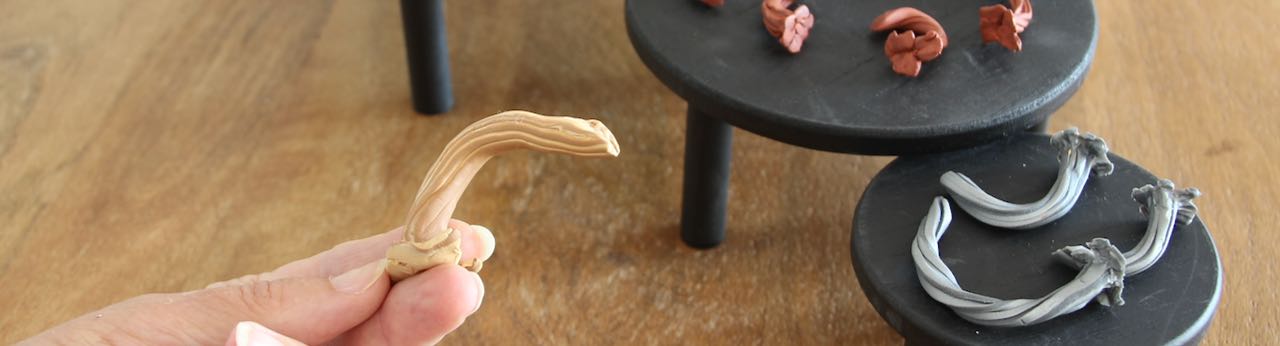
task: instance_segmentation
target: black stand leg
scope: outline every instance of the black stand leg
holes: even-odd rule
[[[721,120],[709,116],[689,107],[687,114],[687,122],[681,227],[682,238],[687,245],[697,248],[710,248],[718,245],[725,239],[725,224],[730,168],[732,140],[732,127]]]
[[[437,114],[447,112],[453,104],[444,12],[444,0],[401,0],[401,10],[410,79],[411,92],[415,111],[425,114]]]

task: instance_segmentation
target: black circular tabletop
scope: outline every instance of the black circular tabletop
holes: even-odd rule
[[[991,195],[1017,204],[1033,201],[1044,195],[1056,179],[1056,149],[1050,145],[1048,135],[1027,134],[952,153],[899,158],[882,170],[867,187],[856,210],[851,247],[854,267],[865,295],[885,320],[912,344],[1117,344],[1121,345],[1194,344],[1202,337],[1220,300],[1222,284],[1221,267],[1213,239],[1198,216],[1191,224],[1176,226],[1166,253],[1150,270],[1124,279],[1123,305],[1108,308],[1091,301],[1085,308],[1038,325],[1008,328],[986,327],[970,323],[927,295],[917,278],[909,247],[934,197],[946,194],[938,179],[948,169],[965,174]],[[1095,237],[1109,238],[1123,253],[1138,244],[1148,223],[1130,194],[1133,188],[1158,182],[1156,176],[1112,153],[1115,170],[1111,176],[1091,177],[1071,213],[1050,224],[1023,231],[1001,229],[983,224],[952,203],[952,223],[939,244],[940,254],[966,290],[1004,299],[1041,297],[1073,279],[1078,272],[1054,260],[1050,252],[1069,245],[1080,245]]]
[[[789,54],[762,26],[761,0],[726,0],[723,7],[713,9],[695,0],[626,0],[626,18],[629,36],[637,53],[654,74],[695,109],[749,131],[790,144],[836,152],[894,155],[937,152],[977,145],[1042,123],[1078,89],[1091,63],[1097,36],[1097,26],[1092,0],[1034,1],[1034,19],[1022,35],[1023,52],[1012,53],[996,43],[982,44],[979,29],[979,7],[999,2],[990,0],[957,0],[937,1],[801,0],[814,14],[815,24],[798,55]],[[925,63],[919,78],[896,75],[883,53],[886,34],[870,32],[869,25],[883,11],[902,6],[916,7],[936,18],[948,33],[949,44],[938,59]]]

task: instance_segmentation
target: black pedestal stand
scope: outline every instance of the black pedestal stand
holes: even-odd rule
[[[721,8],[710,8],[695,0],[627,0],[626,11],[628,34],[639,57],[662,82],[689,103],[681,236],[690,247],[711,248],[724,241],[732,126],[789,144],[833,152],[882,155],[898,155],[931,153],[967,148],[1040,127],[1078,89],[1092,61],[1097,29],[1091,0],[1037,1],[1035,21],[1023,36],[1023,52],[1013,54],[997,44],[982,44],[978,26],[979,8],[994,2],[989,0],[817,1],[806,2],[818,19],[800,54],[791,55],[763,28],[759,1],[729,1]],[[900,6],[914,6],[936,17],[949,33],[950,44],[939,58],[926,64],[919,78],[907,78],[893,73],[889,59],[884,56],[885,33],[872,33],[867,25],[883,11]]]
[[[984,327],[965,320],[927,295],[918,280],[909,247],[933,197],[947,194],[937,179],[948,170],[964,173],[992,195],[1014,203],[1028,203],[1043,196],[1056,179],[1058,149],[1050,145],[1047,135],[1028,134],[976,148],[949,153],[899,158],[888,165],[868,184],[855,213],[851,252],[859,283],[869,300],[885,320],[905,337],[908,344],[986,345],[990,344],[1131,345],[1195,344],[1203,336],[1221,296],[1222,276],[1218,254],[1210,234],[1201,219],[1175,228],[1165,255],[1151,269],[1125,279],[1123,294],[1126,305],[1107,308],[1093,303],[1080,310],[1034,326],[1009,328]],[[1127,251],[1140,241],[1148,221],[1130,195],[1133,188],[1157,183],[1157,177],[1113,153],[1114,174],[1103,177],[1091,177],[1071,212],[1055,222],[1029,230],[1007,230],[983,224],[952,203],[953,221],[939,244],[940,255],[966,290],[1002,299],[1037,298],[1072,280],[1078,272],[1054,260],[1049,253],[1065,246],[1082,244],[1096,237],[1108,238],[1122,251]],[[1174,182],[1192,188],[1195,182]]]

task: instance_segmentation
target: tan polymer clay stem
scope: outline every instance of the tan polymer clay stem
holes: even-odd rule
[[[426,176],[419,189],[408,215],[403,240],[393,245],[388,251],[387,273],[397,281],[440,264],[450,263],[457,264],[461,261],[461,243],[459,234],[447,226],[459,199],[476,173],[491,157],[513,150],[524,149],[589,157],[613,157],[619,154],[620,148],[613,134],[600,121],[560,116],[546,116],[524,111],[508,111],[487,117],[468,126],[449,142]],[[478,271],[478,262],[472,269]]]

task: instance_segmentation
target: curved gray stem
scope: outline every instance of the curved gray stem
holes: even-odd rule
[[[1156,185],[1147,185],[1134,189],[1132,193],[1134,200],[1141,204],[1139,210],[1150,218],[1143,237],[1134,248],[1124,253],[1126,276],[1136,275],[1152,267],[1164,254],[1168,246],[1174,229],[1177,224],[1188,224],[1196,218],[1197,208],[1192,200],[1200,195],[1200,191],[1194,188],[1177,189],[1171,180],[1159,180]],[[1064,259],[1066,263],[1078,268],[1084,264],[1064,254],[1079,250],[1079,246],[1069,246],[1055,252],[1058,257]]]
[[[1083,247],[1074,247],[1064,254],[1083,264],[1078,275],[1071,281],[1041,298],[1004,300],[967,291],[960,287],[954,275],[939,256],[938,241],[945,233],[951,220],[950,206],[944,197],[938,196],[933,201],[928,213],[922,221],[912,245],[912,255],[919,279],[926,292],[934,299],[948,306],[964,319],[980,325],[1008,327],[1034,325],[1080,309],[1094,299],[1105,305],[1124,305],[1121,295],[1125,273],[1124,256],[1107,239],[1095,238]]]
[[[1108,148],[1104,140],[1092,134],[1081,135],[1074,127],[1051,136],[1051,143],[1060,149],[1058,179],[1045,196],[1037,201],[1025,204],[1016,204],[1004,201],[987,193],[968,177],[960,173],[949,171],[943,174],[940,179],[941,183],[959,206],[971,215],[983,222],[996,227],[1016,229],[1030,229],[1052,222],[1066,215],[1079,198],[1090,175],[1106,176],[1112,172],[1113,166],[1107,156]]]

